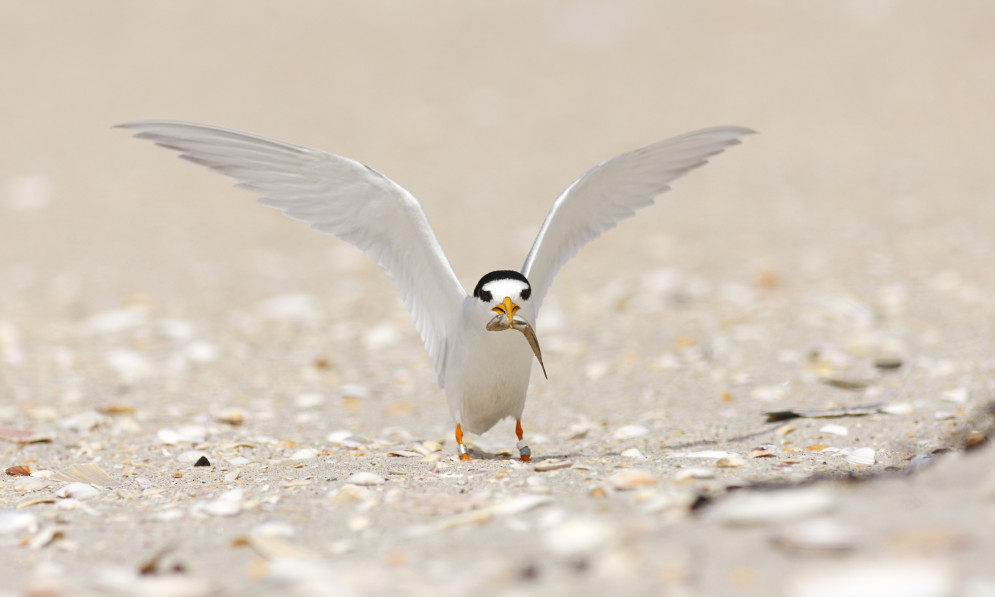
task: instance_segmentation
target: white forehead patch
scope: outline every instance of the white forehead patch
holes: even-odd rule
[[[510,279],[502,279],[489,282],[481,287],[482,290],[491,293],[492,297],[492,302],[501,302],[505,297],[509,297],[514,301],[520,300],[521,292],[529,287],[526,283],[520,280]]]

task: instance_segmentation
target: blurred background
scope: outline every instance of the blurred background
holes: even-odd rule
[[[51,383],[50,369],[129,370],[113,358],[88,360],[87,349],[105,343],[101,325],[129,327],[128,314],[192,327],[160,326],[162,334],[186,339],[238,330],[279,353],[311,342],[307,359],[334,351],[374,324],[392,323],[354,345],[365,354],[420,344],[386,276],[354,249],[252,203],[251,195],[111,126],[136,119],[167,118],[208,122],[324,149],[368,163],[417,196],[465,287],[491,269],[519,267],[552,200],[582,172],[607,157],[693,129],[720,124],[748,125],[761,133],[682,181],[654,206],[586,250],[562,271],[549,300],[550,330],[574,327],[606,301],[591,295],[606,291],[624,316],[626,300],[643,290],[646,271],[664,288],[677,270],[684,291],[776,287],[787,304],[825,295],[849,297],[884,310],[899,304],[923,342],[974,346],[990,336],[995,179],[989,161],[995,153],[995,5],[984,0],[940,3],[927,0],[580,2],[209,2],[0,2],[0,336],[5,337],[8,390],[24,398]],[[246,315],[263,309],[324,328],[308,337],[298,328],[269,331]],[[418,357],[413,385],[432,387],[429,359]],[[223,356],[248,355],[243,344],[215,340]],[[153,339],[130,338],[131,350],[146,357]],[[106,312],[125,319],[116,323],[92,318]],[[187,359],[211,359],[210,348]],[[693,336],[695,323],[677,320]],[[569,336],[556,349],[570,352]]]

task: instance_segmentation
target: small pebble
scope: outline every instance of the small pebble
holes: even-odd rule
[[[624,457],[636,460],[647,460],[646,456],[637,448],[629,448],[631,449],[624,450],[620,455]]]

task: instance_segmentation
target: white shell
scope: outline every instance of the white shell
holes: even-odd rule
[[[628,490],[655,484],[659,482],[658,478],[650,472],[639,469],[626,469],[620,471],[609,477],[608,482],[612,487],[618,490]]]
[[[865,447],[863,448],[859,448],[852,451],[847,458],[847,462],[857,465],[869,466],[875,464],[875,450],[872,448]]]
[[[585,556],[601,548],[611,541],[613,537],[612,529],[607,523],[594,519],[585,519],[568,520],[549,529],[543,537],[544,543],[549,551],[554,555],[564,558],[575,558]]]
[[[351,475],[346,480],[347,483],[360,486],[373,486],[385,484],[385,480],[381,475],[371,472],[358,472]]]
[[[819,517],[810,519],[789,522],[780,526],[771,535],[771,540],[778,546],[788,550],[797,551],[843,551],[853,549],[857,546],[860,536],[860,528],[852,523],[846,523],[831,517]]]
[[[936,560],[913,558],[875,561],[863,558],[851,562],[838,564],[824,563],[804,570],[793,575],[787,584],[785,595],[792,597],[867,597],[881,595],[893,595],[905,597],[947,597],[957,594],[959,580],[956,568],[951,564]]]
[[[796,519],[827,512],[835,506],[837,500],[835,494],[827,489],[816,487],[765,492],[757,491],[734,493],[705,513],[707,518],[730,525],[746,525],[761,524]]]
[[[76,482],[78,483],[71,483],[63,487],[56,491],[55,496],[62,498],[72,498],[80,500],[88,499],[98,495],[102,492],[97,488],[90,484]]]
[[[0,535],[10,534],[31,533],[36,532],[39,527],[38,521],[35,515],[28,512],[14,510],[0,511]]]
[[[638,425],[627,425],[616,430],[613,434],[613,438],[617,440],[633,439],[648,434],[649,430],[645,427]]]
[[[823,433],[827,433],[840,436],[844,436],[848,435],[848,428],[842,425],[836,424],[826,424],[818,430]]]

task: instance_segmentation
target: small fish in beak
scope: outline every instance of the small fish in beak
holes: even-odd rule
[[[539,345],[535,332],[529,323],[522,318],[514,315],[521,308],[512,302],[507,296],[502,303],[492,309],[498,314],[487,323],[486,330],[491,331],[502,331],[510,329],[515,329],[523,333],[528,342],[542,369],[544,377],[548,378],[543,362]]]

